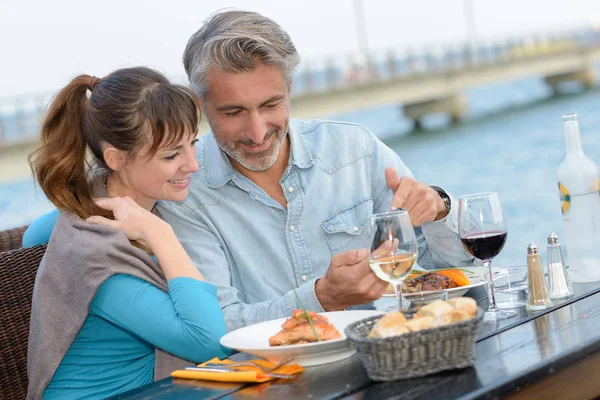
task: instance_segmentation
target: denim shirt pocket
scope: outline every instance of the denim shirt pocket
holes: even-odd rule
[[[356,248],[365,248],[365,236],[366,232],[367,218],[372,212],[373,206],[373,202],[371,198],[367,198],[362,200],[350,207],[336,213],[321,223],[322,228],[329,247],[332,254],[343,252]]]

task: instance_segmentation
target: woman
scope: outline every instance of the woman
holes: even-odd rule
[[[185,252],[168,224],[160,219],[154,208],[157,200],[181,201],[186,198],[191,175],[198,170],[194,145],[200,113],[199,102],[192,92],[184,87],[172,84],[160,74],[147,68],[131,68],[116,71],[102,79],[82,74],[66,86],[53,101],[42,126],[42,142],[30,160],[36,179],[49,200],[61,211],[36,278],[33,300],[28,353],[29,399],[105,398],[167,376],[174,369],[229,354],[218,342],[226,330],[214,286],[206,282]],[[89,151],[97,167],[90,170],[86,155]]]

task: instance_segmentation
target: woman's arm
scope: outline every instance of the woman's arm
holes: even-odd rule
[[[198,280],[185,277],[173,278],[168,284],[168,294],[145,281],[129,275],[119,274],[111,277],[101,285],[90,307],[90,312],[134,334],[161,349],[185,359],[200,363],[214,357],[225,358],[230,351],[220,345],[219,340],[226,332],[225,322],[216,295],[216,288],[212,285]]]
[[[137,240],[146,244],[156,257],[164,273],[167,282],[178,277],[186,277],[201,280],[205,279],[194,265],[176,237],[170,225],[155,215],[141,207],[130,197],[114,197],[95,200],[99,206],[113,212],[116,219],[112,220],[98,216],[93,216],[87,219],[87,223],[107,225],[120,230],[131,240]]]
[[[156,223],[148,226],[143,239],[154,254],[158,261],[168,283],[172,279],[180,277],[186,277],[204,281],[205,279],[193,263],[179,241],[170,225],[156,217],[156,221],[152,221]]]

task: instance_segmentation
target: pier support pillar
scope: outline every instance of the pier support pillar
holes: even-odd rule
[[[467,111],[468,105],[467,99],[463,95],[455,94],[443,98],[439,98],[411,104],[405,104],[403,107],[404,115],[415,123],[415,128],[419,128],[421,125],[421,118],[427,115],[439,113],[445,113],[450,115],[453,123],[457,123],[462,120]]]
[[[29,166],[27,157],[39,144],[39,139],[35,138],[30,140],[12,144],[0,144],[0,183],[9,182],[15,180],[23,179],[31,177],[31,170]]]
[[[551,87],[554,93],[558,92],[560,83],[565,82],[572,82],[574,81],[579,82],[587,89],[593,87],[596,81],[596,74],[594,69],[591,65],[583,69],[563,73],[545,77],[544,80],[547,85]]]

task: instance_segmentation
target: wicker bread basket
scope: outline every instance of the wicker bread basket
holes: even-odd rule
[[[389,381],[420,377],[445,370],[469,367],[474,361],[475,336],[484,313],[482,309],[478,308],[476,316],[470,320],[436,328],[413,332],[398,336],[380,339],[367,339],[368,334],[376,322],[383,316],[374,316],[354,323],[345,328],[345,333],[351,345],[355,348],[370,378],[377,381]],[[407,318],[411,319],[414,313],[404,313]]]

